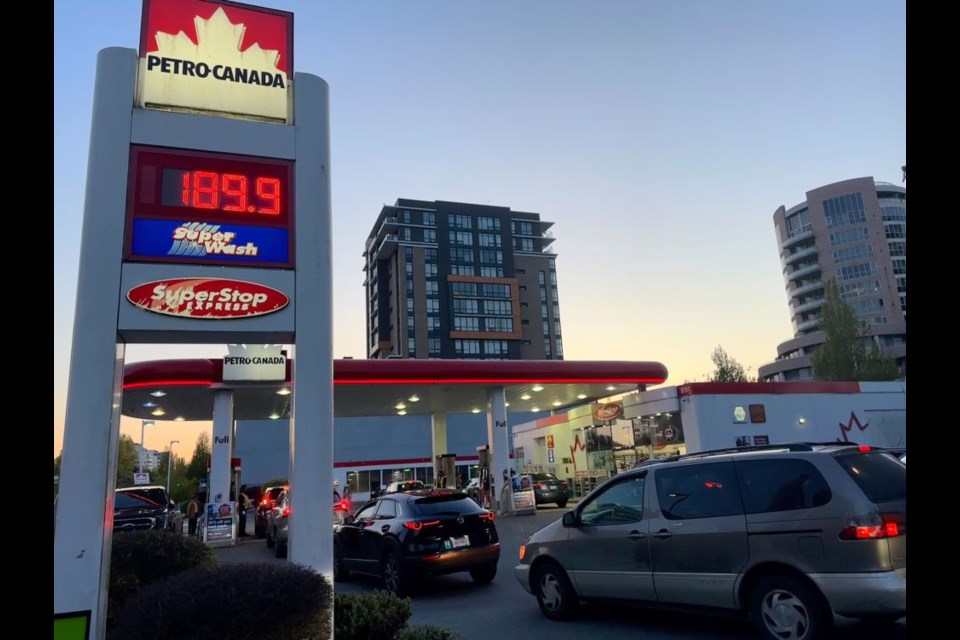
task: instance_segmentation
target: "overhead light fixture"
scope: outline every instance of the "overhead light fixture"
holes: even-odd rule
[[[160,416],[165,415],[165,411],[161,407],[157,407],[150,413],[155,416]]]
[[[396,413],[401,416],[408,414],[407,413],[407,411],[403,410],[400,410]]]
[[[558,400],[553,402],[552,405],[556,407],[556,406],[560,406],[562,403]]]
[[[537,392],[541,391],[543,390],[543,386],[539,385],[537,385],[532,387],[532,391]]]
[[[616,387],[612,385],[608,385],[606,388],[607,391],[615,391],[616,389]]]
[[[804,425],[806,422],[806,418],[802,417],[799,417],[797,421],[799,425]]]
[[[395,406],[396,409],[401,410],[406,409],[406,405],[405,404],[401,402],[396,405]]]
[[[522,400],[528,400],[531,398],[530,394],[523,394],[521,397]]]
[[[270,413],[269,419],[274,420],[275,420],[279,419],[280,415],[276,413],[272,413],[271,415]]]
[[[510,403],[509,402],[505,402],[505,407],[509,407],[510,405]]]
[[[470,411],[474,414],[480,413],[480,409],[476,408],[474,408]]]
[[[285,396],[289,395],[293,392],[292,391],[289,387],[284,387],[276,391],[277,395]]]
[[[575,396],[579,399],[582,400],[587,398],[587,395],[582,393]]]
[[[157,406],[157,404],[151,401],[150,401],[143,403],[143,406],[147,408],[152,408]]]
[[[409,402],[410,402],[414,403],[419,401],[420,399],[418,395],[414,394],[408,398]]]
[[[175,421],[180,422],[186,421],[185,420],[185,418],[181,416],[179,416],[175,418]]]
[[[534,412],[538,412],[541,410],[538,407],[534,406],[533,408],[532,406],[532,411]]]
[[[151,395],[158,398],[167,395],[164,391],[160,390],[156,390],[156,391],[151,392],[150,396]]]

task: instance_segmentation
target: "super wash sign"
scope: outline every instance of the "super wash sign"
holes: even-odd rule
[[[140,71],[138,81],[139,105],[148,108],[172,108],[289,123],[290,81],[293,75],[293,13],[233,3],[204,0],[144,0],[140,50]]]

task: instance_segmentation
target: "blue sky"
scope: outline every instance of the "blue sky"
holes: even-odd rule
[[[668,365],[670,385],[705,377],[713,368],[710,355],[718,344],[754,374],[792,334],[772,218],[775,208],[803,202],[807,189],[864,175],[900,184],[905,155],[905,2],[884,0],[832,2],[580,0],[369,0],[311,1],[261,2],[295,13],[295,70],[320,76],[330,84],[333,194],[334,355],[364,357],[363,245],[381,207],[400,197],[493,204],[536,213],[553,222],[565,356],[571,360],[656,360]],[[72,330],[96,53],[104,47],[138,47],[141,5],[130,0],[57,0],[54,4],[55,289],[54,293],[55,453],[61,438]],[[220,354],[223,347],[184,347],[176,351],[131,345],[127,359]],[[171,431],[164,431],[152,445],[163,449]]]

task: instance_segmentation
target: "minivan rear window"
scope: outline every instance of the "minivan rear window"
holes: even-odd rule
[[[878,451],[859,453],[843,453],[834,457],[855,482],[869,500],[875,503],[889,502],[906,498],[906,467],[894,458],[884,453]]]

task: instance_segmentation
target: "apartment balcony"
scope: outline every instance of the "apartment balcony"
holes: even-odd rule
[[[824,298],[819,298],[821,299],[812,300],[791,308],[792,314],[799,314],[822,307],[824,303]]]
[[[788,290],[788,294],[792,297],[802,296],[803,295],[824,289],[825,285],[822,281],[818,280],[818,281],[806,284],[795,289]]]
[[[813,319],[802,322],[796,323],[796,333],[801,333],[811,331],[819,327],[821,323],[821,318],[818,317]]]
[[[792,282],[814,273],[817,273],[821,271],[821,266],[818,262],[795,270],[788,274],[787,277],[788,282]]]
[[[399,236],[392,234],[388,234],[383,238],[373,255],[379,260],[386,259],[392,256],[395,252],[399,244]]]
[[[783,260],[784,265],[791,265],[806,258],[813,257],[819,255],[816,246],[812,246],[805,248],[786,256]]]
[[[780,248],[783,250],[790,248],[805,241],[810,240],[815,238],[815,234],[812,230],[808,230],[796,234],[784,240],[781,244]]]

